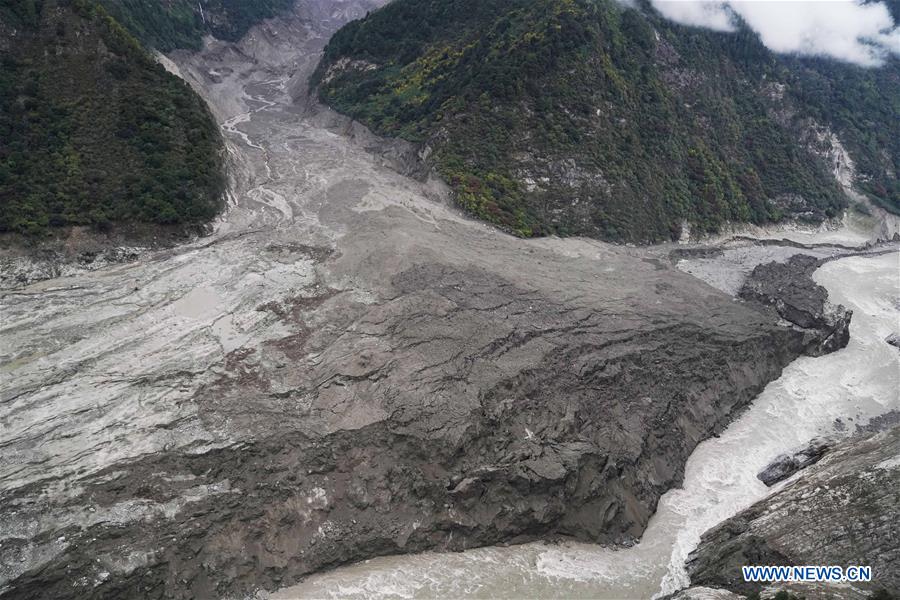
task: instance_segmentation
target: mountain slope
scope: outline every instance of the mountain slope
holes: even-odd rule
[[[293,0],[149,0],[99,0],[112,16],[143,42],[161,51],[166,51],[178,48],[199,48],[203,35],[210,34],[222,40],[236,41],[242,37],[254,23],[287,10],[293,6]]]
[[[211,219],[220,208],[224,185],[221,142],[218,129],[202,100],[182,81],[162,69],[121,26],[91,0],[3,0],[0,11],[0,230],[39,234],[49,226],[90,225],[105,227],[121,221],[167,224],[192,224]]]
[[[792,217],[817,221],[836,214],[847,200],[820,155],[834,153],[832,128],[846,141],[874,201],[900,209],[896,175],[900,158],[896,115],[900,89],[897,64],[875,72],[822,61],[775,58],[752,33],[724,34],[673,25],[646,7],[635,11],[608,0],[398,0],[335,34],[312,81],[323,101],[379,131],[425,144],[438,170],[455,189],[460,204],[476,215],[522,234],[584,234],[603,238],[644,242],[679,236],[684,220],[700,231],[714,231],[726,221],[770,222]]]

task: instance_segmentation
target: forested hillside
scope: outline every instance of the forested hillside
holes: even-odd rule
[[[36,234],[52,226],[85,224],[105,228],[120,221],[171,224],[199,223],[211,219],[220,207],[224,186],[221,141],[217,127],[202,101],[183,81],[163,70],[129,33],[92,0],[1,0],[0,5],[0,223],[0,230]]]
[[[584,234],[608,239],[644,242],[676,237],[684,220],[700,231],[714,231],[726,221],[774,222],[789,217],[817,221],[837,214],[847,201],[821,154],[828,151],[832,132],[845,144],[859,169],[859,186],[874,202],[900,211],[900,121],[900,68],[895,60],[884,68],[868,70],[823,59],[781,58],[769,52],[752,32],[722,33],[679,26],[665,20],[646,5],[633,10],[611,0],[398,0],[341,30],[331,41],[312,82],[324,102],[384,133],[428,145],[436,168],[454,188],[459,203],[475,215],[523,235]]]
[[[274,16],[294,5],[292,0],[98,0],[110,13],[117,20],[143,42],[163,52],[178,48],[199,48],[204,34],[210,34],[220,39],[234,41],[240,39],[252,25],[263,19]]]

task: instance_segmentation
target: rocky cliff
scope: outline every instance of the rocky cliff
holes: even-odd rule
[[[885,590],[896,597],[900,592],[900,574],[897,569],[900,555],[900,427],[894,426],[889,430],[840,444],[816,465],[809,468],[772,495],[706,533],[699,547],[691,556],[688,566],[693,584],[749,594],[759,591],[762,585],[744,582],[740,572],[743,565],[865,565],[873,568],[873,581],[869,584],[853,584],[849,590],[823,585],[809,585],[796,588],[797,593],[810,597],[859,598],[872,591]]]

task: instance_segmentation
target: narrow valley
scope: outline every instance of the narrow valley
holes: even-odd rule
[[[206,100],[227,144],[227,207],[206,235],[172,247],[111,248],[111,260],[60,262],[53,256],[4,256],[0,269],[0,598],[206,598],[661,597],[691,586],[686,562],[706,531],[789,484],[767,488],[756,476],[772,461],[822,436],[845,441],[866,427],[891,429],[900,410],[900,352],[884,340],[900,330],[900,220],[886,212],[855,213],[818,227],[753,226],[701,242],[633,246],[580,237],[519,238],[465,214],[414,143],[382,137],[318,102],[308,85],[330,37],[343,25],[378,8],[385,0],[299,0],[293,12],[262,22],[236,42],[205,38],[201,50],[173,50],[158,59]],[[741,296],[748,279],[771,283],[759,265],[786,264],[799,253],[820,261],[805,275],[788,274],[767,305]],[[790,287],[815,290],[818,283],[828,296],[797,307]]]

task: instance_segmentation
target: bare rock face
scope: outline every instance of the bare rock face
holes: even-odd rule
[[[823,459],[781,490],[704,534],[700,546],[689,558],[688,569],[693,584],[725,589],[744,594],[760,591],[761,584],[745,583],[741,575],[741,565],[863,565],[872,567],[874,581],[870,584],[854,584],[858,591],[833,589],[824,584],[805,586],[805,597],[860,597],[859,591],[885,590],[894,595],[900,594],[900,484],[900,426],[887,431],[848,441],[836,447]]]
[[[762,471],[758,474],[758,478],[769,487],[792,476],[799,471],[819,461],[833,447],[833,441],[821,439],[813,439],[806,447],[792,455],[785,454],[779,456]]]
[[[828,302],[827,291],[812,280],[811,275],[821,264],[821,260],[804,254],[797,254],[783,263],[775,262],[760,265],[753,270],[740,292],[742,298],[773,307],[781,317],[801,329],[809,331],[811,335],[806,352],[812,356],[818,356],[846,347],[850,337],[849,326],[853,312],[840,305],[835,306]]]
[[[671,596],[671,600],[743,600],[745,597],[726,590],[698,586],[682,590]]]
[[[663,600],[746,600],[750,597],[754,600],[891,600],[893,596],[875,596],[870,592],[855,588],[848,584],[832,585],[826,591],[819,585],[800,583],[780,583],[773,585],[766,586],[756,594],[747,596],[719,588],[712,588],[700,586],[691,587],[681,591]]]

